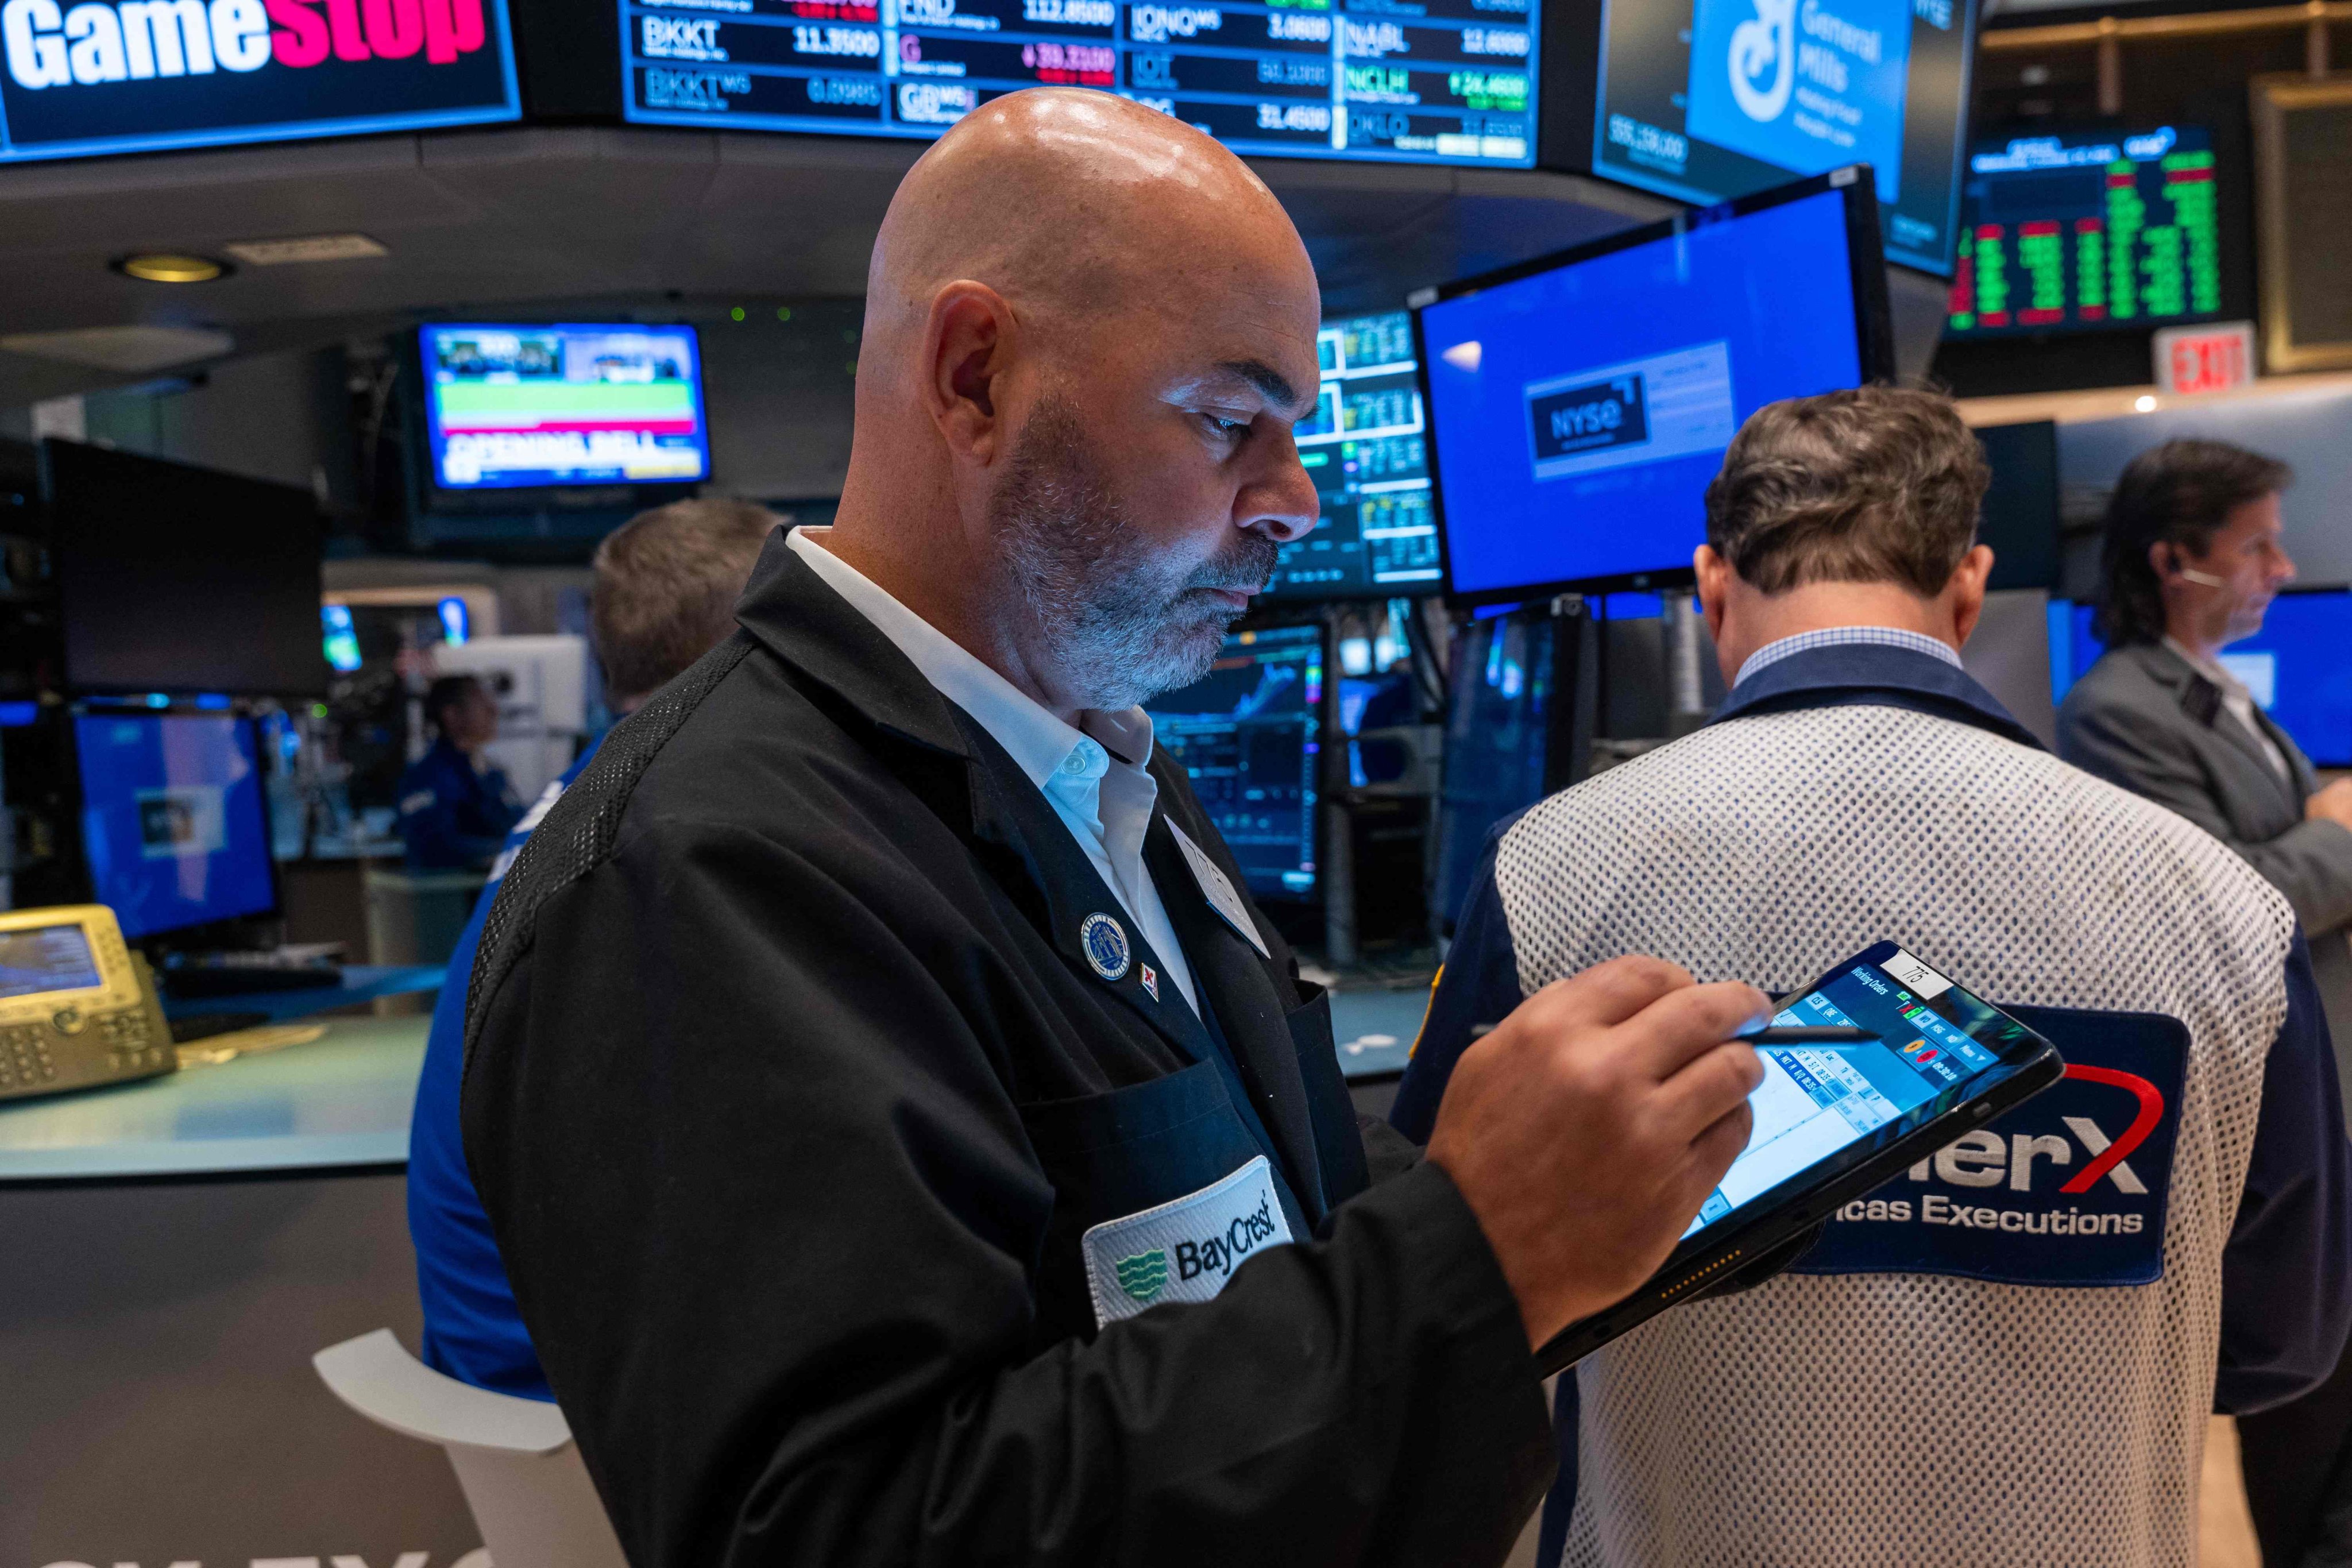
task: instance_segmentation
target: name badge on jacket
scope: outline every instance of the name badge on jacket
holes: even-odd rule
[[[1214,910],[1265,959],[1272,957],[1256,928],[1242,898],[1224,873],[1201,847],[1191,839],[1171,817],[1167,825],[1202,893]]]
[[[2148,1285],[2163,1276],[2163,1239],[2189,1042],[2185,1026],[2168,1016],[2017,1006],[2008,1009],[2056,1044],[2068,1067],[2061,1082],[1979,1130],[1969,1131],[1883,1187],[1840,1208],[1817,1246],[1791,1268],[1802,1273],[1932,1273],[2016,1285],[2078,1288]]]
[[[1164,1301],[1198,1302],[1213,1299],[1242,1263],[1264,1248],[1289,1243],[1292,1238],[1273,1185],[1269,1162],[1261,1154],[1209,1186],[1153,1208],[1094,1226],[1084,1233],[1081,1247],[1098,1329]]]

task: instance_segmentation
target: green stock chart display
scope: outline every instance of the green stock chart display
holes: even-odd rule
[[[2212,318],[2222,311],[2223,287],[2213,151],[2205,130],[2162,126],[2140,135],[2029,136],[1975,152],[1964,190],[1963,229],[1949,303],[1948,336],[1966,337],[2166,325]]]

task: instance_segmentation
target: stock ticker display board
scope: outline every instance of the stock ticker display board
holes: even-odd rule
[[[1294,430],[1301,458],[1317,486],[1321,505],[1318,524],[1307,536],[1285,547],[1267,593],[1276,598],[1384,597],[1436,592],[1444,574],[1433,508],[1423,406],[1418,381],[1410,314],[1401,311],[1327,321],[1318,337],[1322,381],[1318,410]]]
[[[1949,306],[1948,335],[1971,337],[2087,329],[2154,327],[2215,317],[2224,310],[2214,153],[2203,129],[2160,127],[2140,135],[2028,136],[1974,153],[1965,187],[1964,228]]]
[[[988,100],[1030,86],[1066,85],[1111,89],[1192,123],[1241,153],[1530,167],[1535,153],[1538,0],[1282,0],[1190,5],[1116,0],[621,0],[625,118],[635,122],[929,139]]]

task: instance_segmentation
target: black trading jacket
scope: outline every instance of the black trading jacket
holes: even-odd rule
[[[746,592],[739,631],[620,727],[530,839],[488,917],[469,998],[464,1142],[533,1341],[631,1559],[640,1568],[779,1563],[1269,1564],[1499,1563],[1550,1475],[1547,1421],[1515,1304],[1474,1217],[1446,1176],[1385,1129],[1360,1129],[1336,1068],[1327,1005],[1254,908],[1270,962],[1218,919],[1169,836],[1170,816],[1239,884],[1241,876],[1176,765],[1151,759],[1161,798],[1147,858],[1229,1059],[1175,992],[1099,979],[1077,942],[1087,915],[1120,909],[1045,801],[1001,749],[776,535]],[[1267,1150],[1303,1244],[1259,1251],[1212,1302],[1160,1306],[1097,1332],[1079,1256],[1086,1227],[1192,1193]]]

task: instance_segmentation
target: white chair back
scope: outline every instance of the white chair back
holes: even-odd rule
[[[626,1561],[558,1406],[478,1389],[431,1370],[407,1352],[388,1328],[317,1352],[312,1362],[328,1388],[351,1408],[383,1427],[445,1447],[484,1542],[489,1568],[627,1568]]]

